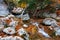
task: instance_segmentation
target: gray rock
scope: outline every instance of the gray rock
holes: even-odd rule
[[[46,18],[43,20],[43,24],[48,25],[52,25],[50,24],[56,23],[56,20],[55,20],[51,18]]]
[[[51,12],[50,17],[55,18],[57,17],[57,14],[56,13],[52,13]]]

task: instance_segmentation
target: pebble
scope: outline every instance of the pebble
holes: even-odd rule
[[[23,27],[28,27],[28,25],[27,24],[23,24]]]

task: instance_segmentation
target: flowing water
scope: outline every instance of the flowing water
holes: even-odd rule
[[[7,8],[7,5],[2,1],[4,0],[0,0],[0,16],[5,16],[9,14],[9,12]]]

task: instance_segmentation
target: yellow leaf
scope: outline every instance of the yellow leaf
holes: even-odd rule
[[[22,8],[26,8],[27,4],[24,2],[22,2],[21,5]]]

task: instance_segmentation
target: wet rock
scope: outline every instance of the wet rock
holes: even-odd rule
[[[4,28],[3,31],[4,32],[7,34],[14,34],[15,33],[15,29],[10,27],[6,28]]]
[[[48,25],[52,25],[50,24],[56,23],[56,20],[55,20],[51,18],[46,18],[43,20],[43,24]]]
[[[19,8],[15,8],[11,11],[14,13],[18,13],[17,14],[22,12],[23,10],[23,8],[17,7]]]

